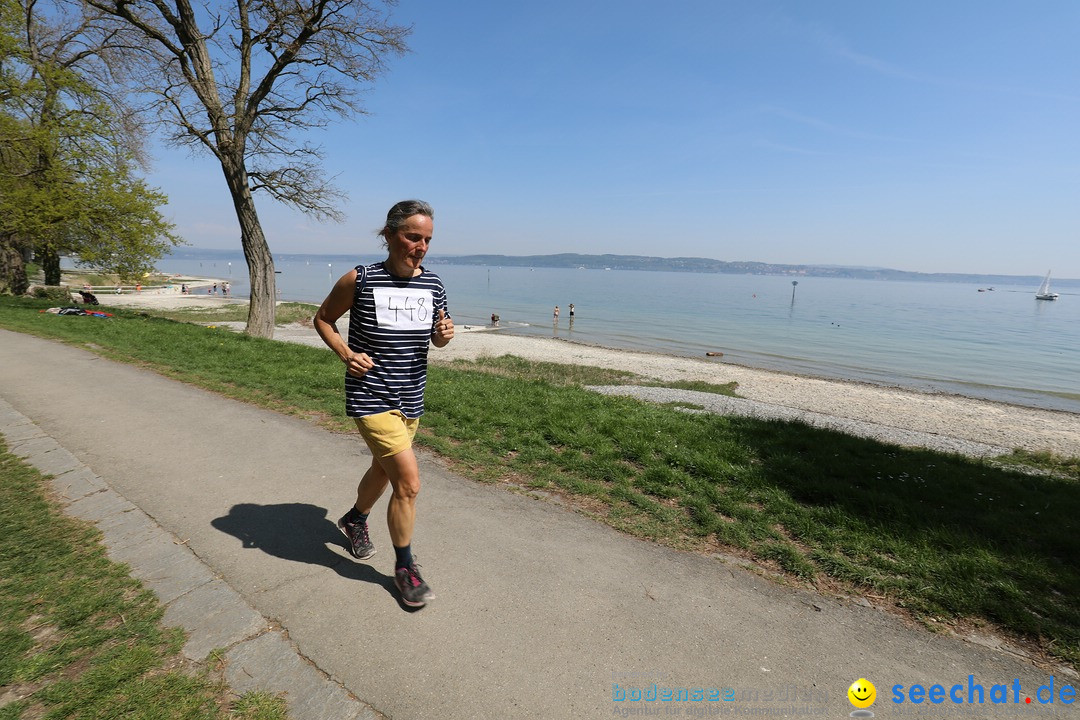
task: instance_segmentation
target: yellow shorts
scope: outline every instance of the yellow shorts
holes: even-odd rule
[[[381,413],[354,418],[359,431],[375,458],[389,457],[410,448],[419,424],[419,418],[412,419],[406,418],[398,409]]]

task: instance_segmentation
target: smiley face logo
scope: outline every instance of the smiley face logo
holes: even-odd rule
[[[852,705],[857,708],[864,709],[872,705],[876,699],[876,689],[874,685],[863,677],[852,683],[848,690],[848,698]]]

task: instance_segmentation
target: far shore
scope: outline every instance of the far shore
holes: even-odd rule
[[[707,360],[595,347],[551,338],[522,337],[496,332],[468,332],[462,328],[447,348],[431,351],[433,363],[510,354],[532,360],[613,368],[664,381],[693,380],[719,384],[738,382],[737,394],[754,401],[842,418],[1004,447],[1049,452],[1068,457],[1080,457],[1080,414],[1036,409],[949,394],[921,392],[866,383],[804,376]],[[178,291],[147,291],[122,295],[96,294],[103,306],[130,306],[166,308],[219,306],[228,303],[247,303],[247,299],[208,294],[202,284],[192,294],[181,295]],[[275,339],[320,347],[324,344],[310,325],[293,324],[276,329]]]

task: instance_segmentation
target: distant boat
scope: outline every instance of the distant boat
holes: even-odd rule
[[[1058,300],[1059,294],[1050,291],[1050,272],[1049,270],[1036,295],[1036,300],[1047,300],[1049,301]]]

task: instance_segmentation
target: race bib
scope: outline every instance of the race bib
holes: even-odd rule
[[[433,295],[430,289],[387,288],[379,287],[373,290],[378,327],[382,328],[404,330],[419,330],[430,329],[433,323]]]

